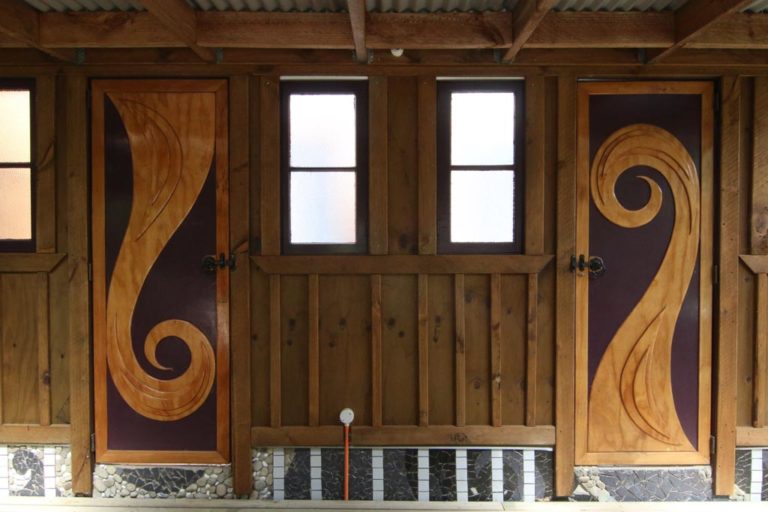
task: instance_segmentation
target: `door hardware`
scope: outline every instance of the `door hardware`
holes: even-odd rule
[[[225,253],[220,253],[217,260],[216,255],[208,255],[203,258],[201,266],[204,273],[213,274],[218,269],[228,268],[233,271],[236,269],[236,257],[232,252],[227,260]]]
[[[571,257],[570,268],[571,272],[580,271],[578,272],[588,271],[590,277],[600,277],[605,273],[606,267],[602,258],[597,256],[591,256],[588,261],[583,254],[578,257],[574,256]]]

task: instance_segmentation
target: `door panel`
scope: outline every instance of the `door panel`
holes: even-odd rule
[[[577,253],[596,265],[593,272],[577,263],[577,376],[576,427],[578,464],[654,464],[697,463],[708,462],[711,318],[712,87],[706,83],[581,83],[579,90],[579,119],[577,232]],[[596,271],[602,262],[605,271]]]
[[[202,271],[201,263],[205,255],[228,253],[226,92],[225,81],[125,81],[94,81],[92,111],[95,403],[98,462],[225,462],[228,458],[228,298],[229,276],[227,270]]]

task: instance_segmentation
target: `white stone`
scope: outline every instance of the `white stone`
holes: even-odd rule
[[[104,482],[98,479],[95,479],[93,483],[95,489],[100,492],[104,492],[106,488]]]

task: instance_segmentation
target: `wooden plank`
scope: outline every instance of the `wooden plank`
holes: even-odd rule
[[[436,144],[436,81],[434,77],[420,77],[418,81],[418,189],[419,233],[419,254],[436,254],[437,236]]]
[[[765,143],[768,139],[768,77],[754,77],[754,94],[752,144],[751,200],[750,246],[752,254],[768,255],[768,148]]]
[[[38,408],[38,421],[41,426],[49,426],[51,422],[51,392],[49,348],[50,334],[49,314],[50,316],[48,276],[46,273],[37,273],[36,277],[37,303],[34,309],[37,313],[36,323],[37,337],[37,364]]]
[[[502,369],[502,341],[501,318],[502,314],[501,309],[501,274],[491,274],[490,279],[490,325],[491,347],[491,391],[492,425],[497,427],[502,425],[502,384],[503,380]]]
[[[0,255],[0,273],[15,273],[52,272],[64,259],[66,255],[61,253],[38,253],[34,254],[26,253],[6,253]]]
[[[35,209],[36,250],[41,253],[54,253],[56,249],[56,209],[55,126],[55,76],[43,75],[37,77],[35,84],[35,125],[34,143],[35,147],[35,191],[37,203]]]
[[[384,325],[382,341],[383,403],[383,425],[417,425],[419,421],[420,406],[419,349],[419,281],[417,276],[393,276],[382,277],[382,316]]]
[[[371,374],[372,381],[371,384],[372,394],[371,398],[372,418],[372,427],[382,427],[383,409],[382,366],[382,332],[383,328],[382,317],[382,278],[380,274],[373,274],[371,278]]]
[[[215,52],[209,48],[200,47],[197,43],[197,20],[195,11],[183,0],[142,0],[142,4],[150,14],[156,18],[164,27],[203,60],[209,62],[215,61]]]
[[[71,439],[71,429],[70,425],[55,425],[43,426],[31,424],[18,424],[14,425],[0,425],[0,443],[6,444],[60,444],[65,445],[70,443]]]
[[[453,276],[447,275],[431,275],[429,279],[428,293],[429,301],[427,308],[429,315],[428,325],[429,349],[429,421],[431,425],[455,425],[455,419],[455,385],[455,338],[454,287]]]
[[[766,389],[766,373],[768,369],[768,274],[757,274],[757,280],[755,310],[755,352],[754,357],[752,426],[758,428],[765,427],[766,409],[766,399],[768,399],[768,389]]]
[[[526,413],[525,424],[528,426],[533,426],[537,424],[537,412],[536,408],[537,402],[538,365],[538,274],[528,274],[528,281],[527,308],[526,318],[527,322],[526,337],[526,360],[527,364],[526,369]]]
[[[319,352],[320,348],[319,319],[319,277],[316,273],[308,276],[308,374],[308,399],[309,403],[308,420],[310,426],[319,425],[320,395],[320,365]]]
[[[388,134],[388,81],[386,76],[374,76],[369,78],[369,250],[370,254],[388,254],[388,149],[389,145]]]
[[[736,427],[736,445],[740,447],[763,447],[768,445],[768,428],[757,428],[746,426]]]
[[[428,275],[420,274],[418,277],[418,370],[419,392],[419,426],[429,426],[429,311],[429,298]]]
[[[501,399],[502,425],[525,425],[526,413],[526,393],[527,371],[526,336],[527,320],[526,316],[527,306],[527,291],[528,275],[501,275],[501,318],[502,346],[501,369],[503,377],[501,383]]]
[[[455,343],[456,357],[455,376],[456,386],[455,390],[456,400],[456,426],[461,427],[466,426],[466,327],[465,304],[465,278],[463,274],[457,274],[454,278],[454,292],[455,324],[456,338]]]
[[[702,32],[709,26],[719,20],[748,6],[753,0],[690,0],[675,11],[675,41],[673,45],[654,56],[649,62],[657,63],[685,45],[689,39]]]
[[[545,193],[545,153],[548,146],[545,129],[545,85],[544,76],[534,75],[525,80],[525,96],[526,110],[525,123],[526,143],[525,154],[526,161],[525,184],[525,253],[529,255],[544,254],[544,235],[545,227],[544,223]]]
[[[241,496],[248,493],[252,484],[250,442],[251,410],[251,385],[241,385],[249,381],[251,372],[250,314],[251,310],[250,293],[250,233],[249,202],[250,180],[249,79],[248,75],[238,75],[229,78],[229,103],[239,107],[229,109],[229,163],[229,196],[230,202],[229,245],[236,258],[237,268],[230,284],[230,336],[231,358],[231,421],[233,480],[235,494]]]
[[[502,60],[505,62],[512,62],[522,48],[531,37],[551,9],[557,4],[557,0],[531,0],[526,2],[518,2],[513,11],[513,18],[514,38],[511,46],[505,54]]]
[[[38,353],[40,341],[40,333],[37,319],[38,315],[46,315],[46,311],[38,311],[39,303],[38,274],[5,274],[0,281],[0,319],[0,351],[2,355],[2,365],[0,373],[2,380],[1,389],[2,419],[3,423],[39,423],[39,403],[40,399],[38,379]]]
[[[281,371],[282,367],[281,358],[281,276],[277,275],[271,275],[269,279],[270,307],[269,305],[270,327],[270,424],[273,428],[277,428],[281,426],[282,416],[281,406],[282,402],[282,393],[281,386],[282,380]]]
[[[492,421],[491,393],[492,385],[490,315],[490,278],[485,275],[465,275],[465,342],[466,376],[465,388],[466,398],[466,425],[491,425]]]
[[[260,205],[261,227],[261,255],[280,255],[280,214],[281,210],[280,163],[280,118],[279,95],[279,79],[275,76],[265,76],[260,78],[260,124],[259,122],[261,185]]]
[[[524,426],[469,426],[465,427],[451,426],[386,426],[378,428],[357,425],[354,429],[355,445],[362,446],[509,446],[552,446],[555,442],[555,428],[551,426],[528,427]],[[317,427],[287,427],[276,429],[265,427],[256,427],[252,429],[253,446],[339,446],[339,427],[334,425]]]
[[[365,63],[368,59],[368,53],[366,47],[366,8],[364,0],[347,0],[347,4],[349,15],[356,61],[360,63]]]
[[[556,383],[556,431],[557,443],[555,447],[555,496],[569,496],[572,490],[575,447],[574,426],[574,405],[575,391],[574,373],[575,355],[574,351],[575,331],[575,276],[569,270],[570,257],[575,253],[575,217],[576,109],[576,83],[573,75],[566,74],[559,76],[558,91],[558,108],[557,231],[556,280],[556,319],[555,323],[556,365],[555,377]]]
[[[417,175],[415,171],[418,167],[418,116],[417,83],[415,77],[389,77],[388,82],[388,193],[388,243],[389,255],[417,254],[419,233],[418,186]],[[374,271],[365,273],[384,273]]]
[[[33,47],[58,60],[70,62],[75,62],[75,53],[71,50],[60,50],[48,48],[40,44],[39,37],[39,13],[35,9],[23,2],[13,1],[11,2],[0,2],[0,33],[24,45]]]
[[[87,137],[88,133],[87,81],[84,75],[73,74],[66,77],[65,120],[59,124],[62,130],[58,136],[64,137],[66,150],[63,161],[68,173],[67,180],[68,193],[67,197],[69,226],[67,236],[69,291],[69,334],[71,445],[73,493],[90,495],[92,487],[93,462],[90,439],[92,420],[90,325],[90,308],[88,274],[89,244],[88,237],[88,172]]]
[[[674,41],[674,13],[669,11],[655,12],[651,11],[639,12],[598,11],[594,12],[565,12],[551,11],[544,18],[526,43],[526,48],[639,48],[662,48],[670,46]]]
[[[360,256],[354,255],[324,256],[282,256],[278,257],[254,256],[253,260],[262,272],[269,274],[308,274],[313,273],[322,274],[354,275],[367,274],[454,274],[461,273],[484,274],[526,274],[540,272],[554,257],[550,255],[428,255],[412,256],[402,255]]]
[[[353,408],[355,415],[355,425],[371,425],[371,345],[368,341],[370,334],[371,296],[369,278],[361,276],[320,276],[320,291],[320,425],[334,425],[337,433],[337,444],[340,438],[339,413],[344,408]]]
[[[304,276],[281,276],[281,303],[280,307],[281,329],[281,343],[280,354],[281,370],[281,426],[309,425],[310,390],[309,337],[309,294],[308,278]]]
[[[736,384],[737,354],[732,350],[729,341],[738,337],[738,316],[739,214],[740,118],[740,103],[741,83],[739,77],[725,76],[722,81],[721,117],[720,130],[721,143],[720,160],[720,235],[719,258],[720,263],[719,278],[720,285],[717,346],[717,371],[719,382],[716,398],[716,431],[718,448],[715,459],[715,494],[720,495],[730,495],[733,491],[735,476],[736,418]]]

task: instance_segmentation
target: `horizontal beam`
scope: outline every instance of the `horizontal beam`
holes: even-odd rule
[[[59,424],[47,426],[43,426],[30,424],[5,424],[0,427],[0,443],[7,444],[69,444],[70,440],[70,425],[64,424]]]
[[[526,255],[430,255],[408,256],[390,255],[380,256],[357,255],[353,256],[251,256],[254,262],[260,270],[268,274],[332,274],[336,275],[377,274],[527,274],[540,272],[552,259],[551,255],[530,256]]]
[[[499,427],[485,426],[469,426],[465,427],[445,426],[418,427],[414,426],[385,426],[381,427],[355,426],[352,433],[355,446],[539,446],[552,446],[555,442],[555,430],[553,426],[503,426]],[[317,427],[295,426],[278,428],[264,427],[252,427],[251,432],[252,447],[275,446],[339,446],[341,426],[321,426]]]
[[[768,446],[768,428],[758,428],[743,426],[736,427],[736,447],[761,447]]]
[[[40,272],[50,272],[60,264],[66,255],[59,253],[40,253],[28,254],[20,253],[16,254],[10,253],[0,254],[0,273],[17,273]]]
[[[202,12],[197,14],[197,44],[201,47],[280,49],[354,49],[351,25],[346,13]],[[373,50],[406,49],[507,49],[513,44],[512,14],[493,13],[369,13],[366,18],[366,47]],[[523,49],[572,48],[667,48],[675,42],[673,13],[603,12],[550,12],[541,22]],[[184,47],[184,43],[147,12],[88,12],[74,14],[50,13],[40,14],[39,45],[50,48],[165,48]],[[711,28],[691,38],[685,48],[768,49],[768,14],[734,14],[714,23]],[[0,47],[18,47],[24,44],[15,39],[0,36]]]

